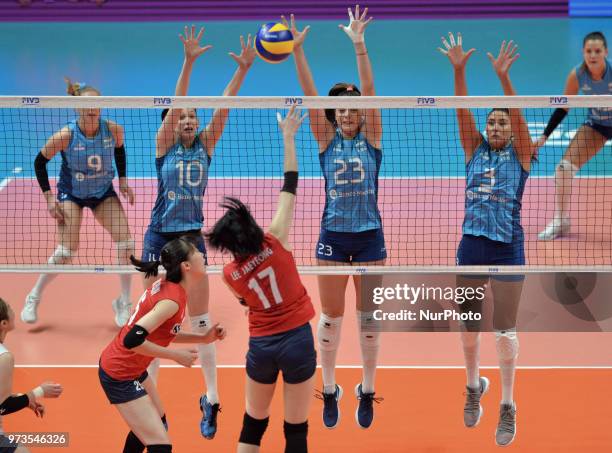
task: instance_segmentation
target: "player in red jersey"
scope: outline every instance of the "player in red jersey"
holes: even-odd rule
[[[278,118],[285,145],[284,170],[284,185],[280,194],[277,210],[267,233],[260,228],[245,205],[235,198],[227,198],[222,206],[228,210],[206,236],[211,247],[232,253],[234,260],[223,268],[224,282],[249,310],[249,323],[250,337],[247,357],[246,409],[237,452],[242,453],[258,452],[262,437],[268,425],[270,404],[275,390],[278,373],[282,371],[284,383],[284,430],[286,441],[285,452],[298,453],[307,452],[308,417],[316,366],[316,354],[310,322],[314,315],[313,305],[300,279],[288,239],[294,212],[296,187],[298,179],[294,137],[304,118],[293,107],[285,119]]]
[[[149,453],[167,453],[173,450],[166,430],[167,426],[163,407],[155,384],[146,371],[147,367],[155,357],[170,359],[189,368],[197,358],[197,349],[171,349],[167,347],[171,342],[184,343],[209,343],[225,337],[225,330],[217,324],[205,334],[180,332],[186,309],[187,295],[205,276],[204,256],[189,239],[182,237],[168,242],[161,250],[160,261],[143,262],[131,257],[132,263],[148,277],[157,275],[159,264],[167,270],[166,278],[158,280],[141,297],[129,321],[101,354],[99,372],[100,382],[110,403],[115,406],[131,430],[125,441],[124,453],[142,453],[146,445]]]

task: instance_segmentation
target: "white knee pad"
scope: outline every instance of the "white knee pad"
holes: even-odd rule
[[[564,180],[569,179],[573,179],[579,169],[573,164],[569,160],[564,159],[559,162],[556,168],[555,174],[557,179],[561,179]]]
[[[496,347],[500,360],[509,361],[514,360],[518,356],[519,348],[519,342],[517,337],[516,328],[505,330],[495,331]]]
[[[374,320],[373,312],[365,312],[357,311],[357,320],[361,346],[367,348],[378,348],[380,335],[381,322],[375,319]]]
[[[334,351],[338,349],[340,339],[340,335],[343,317],[332,318],[323,313],[321,313],[318,325],[317,334],[319,349],[326,351]]]
[[[48,264],[69,264],[72,259],[72,251],[68,248],[62,245],[58,245],[54,252],[48,260]]]
[[[131,239],[129,240],[116,242],[116,250],[117,254],[118,264],[129,264],[129,257],[134,254],[135,250],[135,241]]]

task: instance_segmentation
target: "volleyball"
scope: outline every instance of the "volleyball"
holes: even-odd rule
[[[279,63],[285,60],[292,53],[294,42],[292,33],[284,24],[271,22],[263,25],[257,33],[255,48],[260,58],[269,63]]]

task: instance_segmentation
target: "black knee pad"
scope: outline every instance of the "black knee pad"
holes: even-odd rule
[[[262,438],[267,428],[269,420],[269,417],[259,420],[250,416],[245,412],[243,420],[243,424],[239,442],[246,444],[260,446]]]
[[[147,453],[172,453],[172,445],[170,444],[155,444],[153,445],[148,445],[147,448]]]
[[[123,453],[144,453],[145,446],[131,430],[127,435],[124,446]]]
[[[296,424],[292,424],[285,421],[284,424],[284,432],[286,443],[285,453],[307,453],[308,422]]]

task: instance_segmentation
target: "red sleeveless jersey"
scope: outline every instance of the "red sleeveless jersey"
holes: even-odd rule
[[[223,270],[225,279],[235,293],[244,299],[249,308],[249,328],[251,336],[266,336],[285,332],[309,322],[314,316],[314,309],[310,298],[300,279],[294,258],[291,252],[285,249],[272,234],[265,234],[262,252],[239,262],[235,260],[225,266]]]
[[[129,321],[102,353],[100,360],[100,365],[105,372],[113,378],[119,380],[132,380],[142,375],[154,358],[142,355],[124,347],[124,339],[127,334],[138,321],[142,317],[152,310],[159,301],[167,299],[176,302],[179,306],[177,313],[148,335],[146,340],[164,347],[170,344],[180,330],[185,314],[187,299],[186,291],[178,284],[169,282],[164,279],[160,279],[155,282],[150,289],[147,289],[140,299]]]

